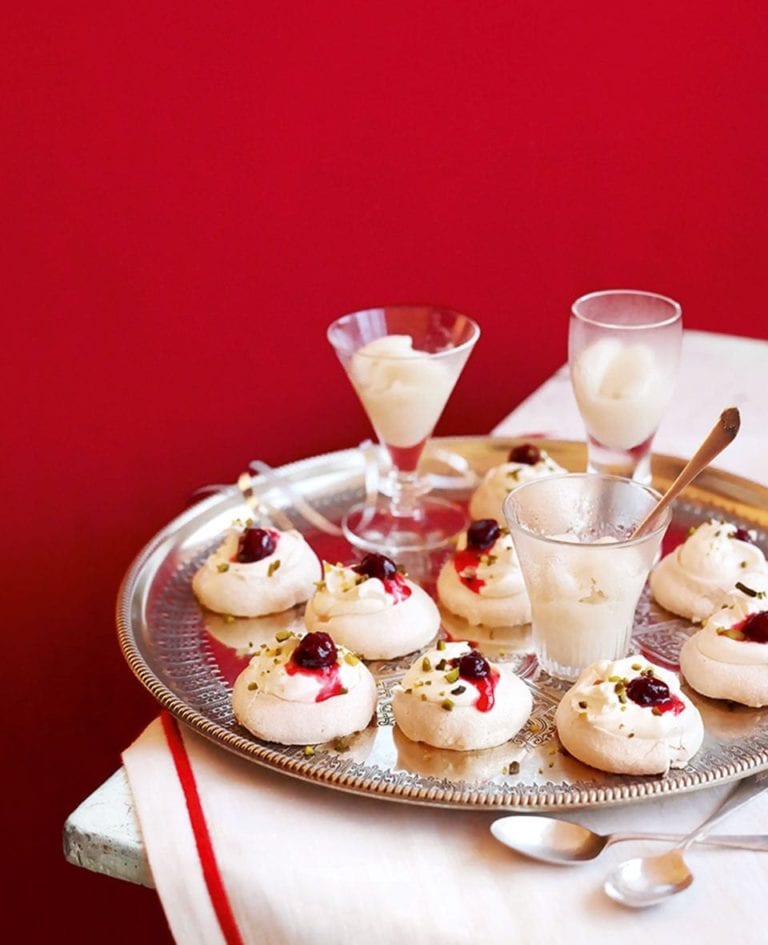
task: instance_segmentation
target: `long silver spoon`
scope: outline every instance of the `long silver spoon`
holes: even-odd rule
[[[740,427],[740,414],[737,407],[729,407],[722,412],[717,422],[699,448],[683,468],[659,501],[636,527],[630,537],[635,538],[649,530],[659,514],[676,498],[678,494],[730,444],[736,436]]]
[[[683,858],[684,852],[727,816],[768,788],[768,771],[742,779],[711,815],[668,852],[659,856],[633,858],[622,863],[609,874],[604,885],[604,890],[609,897],[622,904],[634,908],[644,908],[661,902],[665,899],[689,887],[693,881],[693,876]]]
[[[623,833],[599,834],[582,825],[551,817],[527,815],[511,815],[492,822],[490,829],[495,838],[513,850],[530,858],[559,865],[575,865],[596,859],[605,848],[614,843],[635,840],[676,842],[683,839],[681,835],[662,833]],[[699,842],[714,846],[768,852],[768,835],[736,835],[709,837]]]

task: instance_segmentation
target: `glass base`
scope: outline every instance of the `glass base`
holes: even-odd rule
[[[358,504],[349,509],[341,523],[345,538],[354,546],[369,551],[388,553],[395,557],[402,553],[428,551],[447,546],[468,524],[467,515],[461,506],[443,499],[428,496],[419,499],[416,506],[416,514],[412,516],[396,516],[392,514],[390,500],[379,496],[374,505]]]
[[[587,450],[588,456],[587,471],[630,478],[645,485],[650,485],[652,480],[651,465],[651,448],[653,436],[630,450],[615,449],[604,445],[588,434],[587,441]]]

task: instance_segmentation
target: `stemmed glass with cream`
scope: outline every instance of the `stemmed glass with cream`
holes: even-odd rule
[[[462,530],[467,520],[460,506],[427,494],[430,486],[417,472],[423,450],[481,332],[475,322],[463,314],[433,306],[390,306],[351,313],[332,322],[327,335],[379,439],[391,458],[391,470],[382,482],[375,502],[358,504],[348,511],[341,524],[346,536],[354,545],[371,550],[386,550],[394,554],[440,547]]]

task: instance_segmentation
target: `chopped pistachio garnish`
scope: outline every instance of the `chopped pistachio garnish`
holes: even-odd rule
[[[327,586],[325,580],[321,580],[313,582],[315,587],[317,591],[325,591]]]
[[[762,595],[766,592],[759,592],[747,586],[741,582],[737,582],[735,585],[736,589],[740,590],[741,592],[750,597],[757,597]]]
[[[303,750],[303,754],[307,757],[312,757],[315,753],[315,747],[311,745],[306,745]]]
[[[509,774],[515,774],[519,773],[520,767],[519,761],[514,761],[510,762],[509,767],[508,765]]]
[[[424,656],[421,664],[421,668],[423,672],[429,672],[432,670],[432,666],[431,662],[427,656]]]
[[[631,665],[631,669],[634,671],[640,671],[642,668],[642,664],[636,663],[635,663]]]
[[[436,669],[441,672],[445,670],[447,665],[447,661],[443,657],[436,665]]]
[[[254,691],[258,689],[258,684],[255,682],[250,682],[247,687],[248,691]]]
[[[333,742],[333,747],[335,751],[342,753],[348,751],[350,747],[348,739],[337,737]]]
[[[448,683],[452,683],[457,681],[459,677],[459,667],[455,667],[445,674],[444,678]]]
[[[291,630],[284,629],[276,632],[275,637],[277,641],[282,642],[288,639],[291,635]]]
[[[217,565],[217,571],[220,573],[226,573],[229,569],[229,563],[224,562]]]
[[[451,711],[454,707],[454,702],[450,699],[445,698],[442,702],[440,707],[447,711]]]
[[[358,657],[353,653],[348,651],[344,655],[345,662],[346,662],[350,665],[357,665],[360,661]]]
[[[236,618],[234,615],[230,614],[226,614],[225,613],[224,618],[225,623],[230,624],[234,622],[235,622]]]
[[[270,577],[280,568],[281,564],[280,558],[270,563],[268,570],[268,577]]]
[[[587,709],[588,705],[586,701],[582,700],[581,699],[578,703],[579,708],[583,709]]]
[[[449,691],[454,695],[459,695],[463,694],[466,690],[466,686],[460,685]]]
[[[437,641],[436,648],[440,651],[445,650],[446,646],[446,641],[441,639]]]

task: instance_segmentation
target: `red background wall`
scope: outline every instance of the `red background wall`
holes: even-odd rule
[[[438,432],[485,432],[565,360],[568,303],[583,292],[606,287],[647,287],[680,299],[687,327],[766,337],[766,20],[762,3],[543,3],[513,2],[16,4],[3,39],[3,414],[5,667],[4,780],[16,884],[8,900],[26,926],[18,941],[36,942],[51,934],[82,942],[168,941],[154,894],[74,869],[60,858],[60,830],[66,815],[119,764],[119,753],[156,711],[121,660],[113,635],[113,601],[121,575],[138,549],[204,483],[232,480],[252,457],[277,463],[352,444],[368,433],[365,422],[324,338],[325,326],[337,314],[386,301],[439,301],[476,316],[485,331]]]

